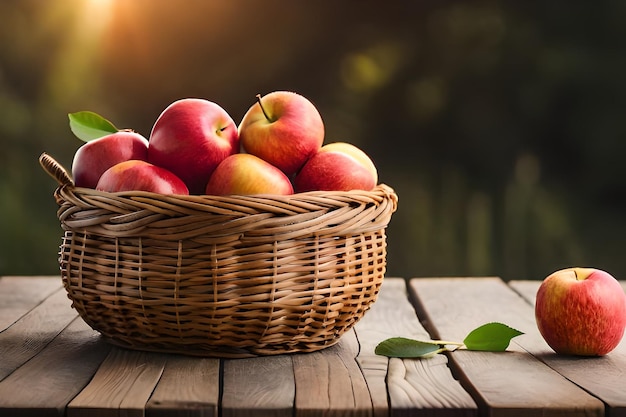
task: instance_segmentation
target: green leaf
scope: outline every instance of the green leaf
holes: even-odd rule
[[[491,351],[496,352],[505,351],[509,345],[511,340],[515,337],[523,334],[523,333],[504,324],[495,322],[485,324],[471,331],[463,341],[468,350],[481,351]]]
[[[375,349],[376,354],[389,357],[404,358],[425,358],[447,350],[445,346],[434,341],[421,341],[400,337],[393,337],[385,340],[379,343]]]
[[[83,111],[79,112],[68,114],[70,127],[71,131],[80,139],[87,142],[118,131],[118,129],[109,121],[96,113],[88,111]]]

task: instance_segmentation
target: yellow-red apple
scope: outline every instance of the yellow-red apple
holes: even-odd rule
[[[303,96],[293,92],[285,91],[276,91],[263,96],[257,94],[257,102],[248,109],[238,127],[242,147],[244,151],[257,156],[282,170],[286,175],[290,176],[299,170],[307,159],[321,148],[324,138],[324,125],[320,114],[312,102]]]
[[[570,355],[593,356],[602,356],[613,350],[621,341],[626,325],[626,295],[618,281],[611,275],[603,270],[591,268],[568,268],[551,273],[541,284],[536,295],[535,315],[538,329],[548,344],[556,353]]]
[[[203,99],[187,98],[172,102],[160,115],[153,126],[149,140],[148,157],[148,162],[167,169],[183,180],[187,186],[191,194],[202,194],[213,171],[222,160],[239,151],[239,139],[236,125],[228,113],[219,104]]]
[[[336,142],[322,146],[304,165],[294,178],[294,188],[296,192],[302,192],[318,190],[335,191],[347,191],[357,189],[368,191],[372,190],[377,184],[378,180],[377,170],[372,160],[364,151],[352,144],[343,142]]]
[[[166,194],[188,195],[188,190],[184,182],[174,174],[164,168],[156,166],[145,161],[137,160],[128,160],[115,165],[103,173],[96,186],[96,190],[110,192],[133,191],[147,191],[160,194]]]
[[[213,173],[207,184],[205,192],[208,195],[242,195],[265,194],[273,194],[288,195],[293,193],[293,188],[289,179],[281,170],[267,162],[253,155],[244,153],[238,153],[230,156],[220,163]]]
[[[95,188],[102,174],[108,169],[118,163],[129,160],[146,160],[148,151],[148,140],[140,134],[130,131],[119,131],[88,142],[79,147],[74,156],[72,164],[72,174],[75,185],[80,187]]]

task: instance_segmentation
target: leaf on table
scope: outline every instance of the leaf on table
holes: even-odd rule
[[[375,350],[376,354],[389,357],[404,358],[425,358],[447,350],[445,346],[435,341],[422,341],[401,337],[394,337],[385,340],[378,344]]]
[[[464,340],[463,342],[468,350],[481,351],[489,351],[496,352],[505,351],[508,347],[511,340],[515,337],[523,334],[523,333],[502,323],[492,322],[483,325],[471,331]]]
[[[82,111],[68,114],[70,127],[71,131],[80,139],[86,142],[93,140],[118,131],[118,129],[109,121],[96,113],[89,111]]]

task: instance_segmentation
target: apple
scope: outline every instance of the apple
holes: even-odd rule
[[[171,171],[185,182],[191,194],[202,194],[213,171],[223,159],[239,151],[239,139],[236,125],[232,118],[220,105],[204,99],[186,98],[171,103],[158,117],[151,131],[148,150],[148,162]]]
[[[334,142],[322,146],[304,165],[294,178],[294,188],[296,192],[302,192],[318,190],[335,191],[347,191],[357,189],[368,191],[372,190],[377,184],[378,180],[377,170],[373,162],[366,153],[354,145],[344,142]]]
[[[167,170],[144,161],[138,160],[129,160],[114,165],[103,173],[95,188],[100,191],[114,192],[129,191],[147,191],[162,194],[166,194],[189,195],[188,190],[184,182],[174,174]]]
[[[257,102],[250,107],[243,117],[238,127],[242,149],[247,153],[257,156],[282,170],[289,177],[299,170],[308,158],[320,149],[324,140],[324,125],[320,114],[314,104],[302,95],[288,91],[276,91],[263,96],[257,94]]]
[[[600,269],[575,267],[560,270],[549,275],[541,284],[536,295],[535,316],[539,331],[547,343],[556,353],[570,355],[593,356],[601,356],[610,352],[621,342],[626,326],[626,295],[618,281],[608,273]]]
[[[79,147],[74,156],[72,164],[72,174],[75,185],[79,187],[95,188],[102,174],[108,169],[118,163],[132,159],[137,160],[147,160],[148,152],[148,140],[143,136],[138,133],[130,131],[119,131],[88,142]]]
[[[253,155],[244,153],[238,153],[228,157],[220,163],[213,173],[206,186],[205,194],[210,195],[241,195],[264,194],[273,194],[286,195],[293,194],[293,188],[289,179],[281,170],[267,162]]]

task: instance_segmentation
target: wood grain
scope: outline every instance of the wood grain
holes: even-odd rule
[[[386,278],[376,302],[355,327],[361,348],[357,358],[372,392],[372,401],[377,415],[384,415],[387,407],[386,389],[395,416],[410,415],[417,409],[423,414],[433,416],[469,416],[477,414],[477,406],[471,397],[461,386],[448,369],[448,358],[441,354],[427,360],[401,359],[395,358],[389,359],[374,353],[376,345],[387,338],[401,336],[421,340],[429,340],[430,336],[420,323],[413,307],[409,302],[405,279]]]
[[[0,416],[153,416],[406,416],[411,415],[442,416],[597,416],[626,417],[626,340],[614,352],[601,358],[577,358],[555,355],[543,340],[534,323],[534,297],[540,281],[511,281],[507,284],[498,278],[411,279],[408,289],[403,279],[386,278],[377,301],[354,328],[346,333],[337,345],[313,353],[226,360],[131,351],[111,346],[76,315],[57,277],[1,277],[0,283],[0,356]],[[489,321],[501,321],[526,333],[514,339],[506,353],[459,351],[425,360],[391,359],[374,354],[375,345],[389,337],[463,339],[469,330]]]
[[[47,346],[38,354],[15,371],[0,383],[0,409],[5,410],[11,417],[30,416],[64,416],[66,406],[88,383],[102,361],[110,351],[110,346],[103,341],[98,333],[93,330],[78,317],[67,327]]]
[[[343,335],[338,344],[320,351],[307,354],[299,354],[292,357],[294,368],[294,374],[296,391],[295,402],[295,416],[301,417],[328,416],[351,416],[368,417],[372,415],[372,403],[366,381],[356,360],[359,349],[358,342],[353,331],[349,331]]]
[[[295,393],[295,385],[292,358],[288,355],[271,356],[241,359],[223,360],[224,372],[221,416],[226,417],[255,416],[261,417],[270,416],[291,416],[293,412]]]
[[[566,412],[572,416],[601,416],[605,413],[603,403],[580,388],[521,348],[519,343],[524,340],[524,345],[545,352],[546,348],[545,342],[536,338],[537,334],[532,307],[502,281],[495,278],[468,278],[446,279],[434,278],[430,279],[413,279],[410,283],[411,294],[422,312],[434,337],[462,341],[471,330],[487,322],[496,321],[502,322],[527,333],[515,339],[506,352],[477,352],[460,350],[450,354],[451,362],[457,374],[467,389],[473,392],[481,408],[481,414],[496,416],[524,415],[529,416],[557,416]]]
[[[146,407],[146,417],[209,417],[218,416],[218,409],[220,389],[220,359],[188,357],[177,355],[169,355],[162,376]]]
[[[530,281],[512,280],[508,282],[509,287],[519,294],[525,300],[530,304],[534,306],[537,291],[542,281]]]
[[[77,317],[77,313],[70,308],[70,302],[64,289],[58,289],[31,310],[15,323],[0,333],[0,380],[5,378],[19,367],[38,353],[53,339],[73,320]]]
[[[69,403],[67,411],[68,417],[105,417],[112,416],[143,417],[146,404],[158,381],[163,371],[167,356],[163,354],[133,351],[113,347],[109,354],[98,369],[90,383]]]
[[[54,292],[62,287],[62,282],[60,278],[52,279],[49,277],[36,276],[28,277],[5,276],[0,278],[0,331],[5,329],[16,321]]]

